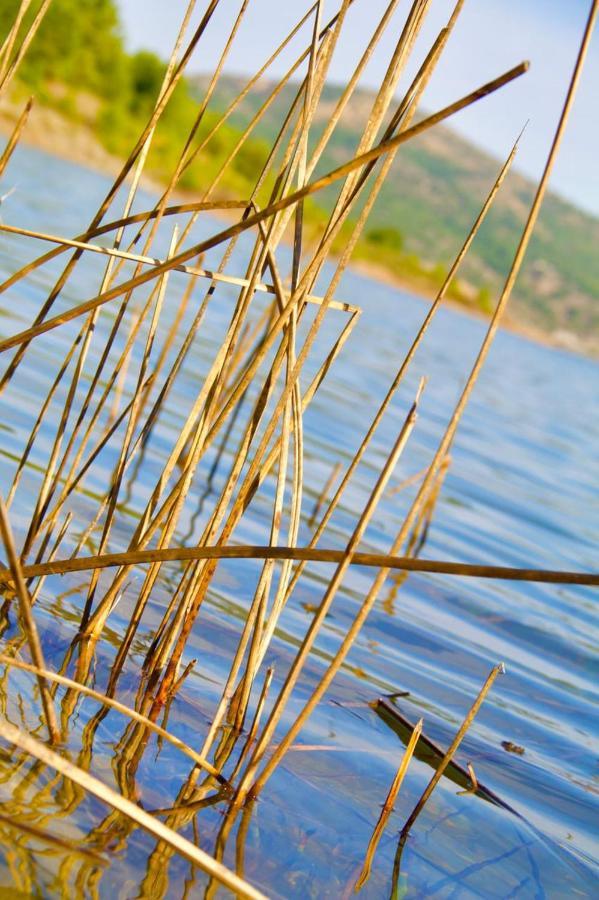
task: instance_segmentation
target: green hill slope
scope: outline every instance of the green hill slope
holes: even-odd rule
[[[448,265],[465,237],[501,164],[446,127],[437,127],[402,147],[373,212],[369,228],[397,230],[401,234],[404,251],[418,255],[425,263]],[[599,222],[553,194],[547,198],[514,296],[512,318],[547,332],[568,330],[585,339],[599,324]],[[487,221],[474,244],[463,271],[473,296],[481,290],[492,298],[508,268],[534,191],[533,182],[513,172],[507,179]],[[359,91],[345,114],[317,171],[325,171],[352,156],[373,99],[369,91]],[[286,88],[254,132],[257,137],[268,139],[276,134],[295,87]],[[241,110],[233,115],[231,124],[244,127],[272,88],[266,83],[247,97]],[[245,81],[242,77],[224,76],[216,92],[213,106],[224,108]],[[330,113],[341,89],[331,85],[326,88],[318,112],[315,134]],[[196,92],[202,89],[206,80],[199,78],[195,81]],[[401,259],[396,274],[402,277]]]

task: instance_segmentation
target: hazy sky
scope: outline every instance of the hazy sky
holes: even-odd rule
[[[562,104],[591,0],[466,0],[464,10],[423,100],[424,107],[434,111],[527,58],[532,69],[513,84],[453,118],[449,124],[481,146],[503,158],[526,120],[530,120],[519,154],[518,168],[534,177],[539,176]],[[570,123],[552,181],[552,187],[590,212],[599,213],[599,27],[594,37]],[[256,71],[308,7],[311,0],[251,0],[227,66],[228,71],[251,73]],[[146,47],[168,56],[187,0],[119,0],[128,46],[134,49]],[[343,82],[352,70],[388,0],[356,0],[348,13],[343,40],[339,44],[330,71],[331,80]],[[208,71],[215,63],[241,0],[222,0],[189,67],[191,71]],[[403,0],[362,83],[375,85],[382,76],[410,4]],[[404,75],[405,85],[450,13],[455,0],[435,0],[416,48],[414,67]],[[297,36],[290,51],[273,64],[272,75],[281,75],[310,38],[307,28]],[[324,0],[325,21],[337,10],[340,0]],[[194,22],[204,12],[208,0],[198,0]]]

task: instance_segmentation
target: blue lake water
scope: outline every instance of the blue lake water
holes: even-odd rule
[[[298,739],[301,747],[290,751],[242,826],[235,822],[224,846],[223,861],[234,868],[240,843],[245,840],[245,877],[273,897],[350,897],[376,819],[404,747],[399,736],[369,704],[385,693],[410,692],[397,703],[412,722],[423,715],[425,734],[446,748],[492,666],[502,660],[508,669],[491,691],[456,756],[514,811],[459,792],[453,780],[444,777],[415,825],[401,857],[399,897],[596,897],[599,866],[599,637],[596,589],[413,574],[397,589],[390,578],[334,686]],[[452,447],[452,460],[421,557],[512,566],[596,570],[599,533],[599,367],[595,361],[551,349],[502,330],[498,336]],[[305,495],[300,545],[309,542],[311,509],[334,464],[350,462],[427,309],[424,300],[348,271],[336,296],[363,309],[360,320],[305,416]],[[423,375],[428,377],[416,428],[391,483],[396,484],[428,464],[484,336],[485,322],[442,308],[320,545],[344,547]],[[185,660],[199,660],[169,710],[169,728],[195,747],[200,747],[261,568],[252,562],[222,561],[186,651]],[[23,147],[14,159],[2,190],[17,186],[0,210],[4,222],[72,237],[83,231],[110,184],[104,176]],[[124,549],[229,318],[236,293],[221,287],[128,492],[128,499],[109,548]],[[37,338],[0,401],[0,485],[6,493],[48,387],[75,335],[77,322]],[[156,881],[154,843],[148,835],[118,831],[113,860],[96,883],[99,896],[184,896],[202,896],[207,881],[174,856]],[[330,658],[374,579],[374,571],[356,568],[346,577],[285,720],[288,724]],[[58,668],[73,636],[85,595],[80,579],[53,577],[42,586],[39,617],[48,658]],[[431,774],[429,762],[415,757],[379,847],[363,897],[389,896],[399,831]],[[275,688],[324,591],[330,566],[311,565],[284,613],[267,661],[276,663]],[[137,797],[147,810],[172,806],[190,765],[176,750],[150,742],[135,774]],[[1,756],[0,803],[34,821],[43,790],[45,814],[60,806],[61,781],[27,761],[16,776]],[[0,335],[6,337],[30,324],[61,269],[61,257],[0,296]],[[117,696],[133,703],[138,668],[169,595],[176,566],[164,568],[131,655]],[[43,426],[11,509],[11,522],[22,537],[54,434]],[[75,521],[61,556],[95,514],[97,497],[117,458],[114,441],[70,504]],[[384,496],[362,548],[387,553],[416,488]],[[124,720],[111,712],[96,730],[90,771],[111,782]],[[273,484],[267,481],[234,534],[239,543],[267,543]],[[96,652],[95,684],[104,686],[117,637],[123,633],[136,584],[129,585]],[[57,310],[94,296],[106,261],[89,255],[78,265]],[[0,277],[6,277],[49,247],[41,242],[0,233]],[[209,515],[209,499],[198,511],[213,453],[194,481],[178,540],[191,544]],[[201,809],[182,833],[213,853],[227,807],[217,804]],[[80,797],[63,816],[64,832],[84,839],[107,815],[101,803]],[[50,854],[28,862],[43,896],[57,896],[57,858]],[[76,760],[84,728],[98,709],[92,701],[82,701],[72,719],[68,744]],[[330,311],[306,373],[306,382],[345,320]],[[184,276],[174,274],[168,285],[164,328],[185,285]],[[11,674],[7,707],[16,718],[16,694],[31,685],[30,676]],[[7,846],[0,884],[15,885],[15,862]],[[105,334],[114,312],[106,306],[97,331]],[[171,233],[161,230],[155,252],[166,252]],[[214,221],[200,219],[194,235],[214,230]],[[226,464],[215,472],[215,492],[226,478]],[[142,191],[136,208],[150,208],[153,198]],[[53,407],[56,422],[65,396],[62,387]],[[522,755],[505,751],[505,740],[525,748]],[[285,272],[289,252],[283,247],[279,264]],[[35,723],[36,709],[25,708],[24,718]],[[100,353],[92,342],[89,371]],[[228,272],[241,275],[234,256]]]

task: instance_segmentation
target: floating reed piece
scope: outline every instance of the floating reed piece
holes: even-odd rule
[[[394,472],[416,424],[423,380],[369,489],[341,550],[326,548],[329,525],[404,383],[406,373],[514,162],[517,142],[500,167],[451,267],[404,357],[393,362],[393,378],[350,459],[335,464],[325,485],[306,485],[304,417],[359,321],[361,310],[337,296],[338,286],[386,178],[405,144],[525,74],[525,61],[432,114],[417,118],[419,103],[462,11],[462,0],[415,67],[411,83],[401,86],[433,0],[412,0],[400,28],[394,18],[400,0],[390,0],[370,33],[324,126],[315,127],[328,73],[354,0],[341,0],[334,16],[323,24],[321,0],[310,6],[220,114],[211,116],[213,97],[232,48],[242,37],[249,0],[226,6],[231,22],[196,115],[153,208],[133,213],[157,129],[189,62],[202,47],[219,0],[205,0],[191,34],[195,0],[189,0],[153,108],[121,170],[83,233],[72,236],[1,222],[1,233],[54,246],[4,279],[0,291],[10,305],[25,278],[42,282],[52,264],[58,273],[31,324],[0,340],[0,388],[8,401],[22,363],[35,357],[40,337],[56,330],[65,340],[15,464],[6,504],[26,522],[20,553],[16,549],[5,506],[0,503],[0,525],[8,566],[0,571],[0,584],[7,590],[2,627],[14,592],[19,604],[23,634],[4,641],[0,687],[15,668],[36,676],[50,741],[59,740],[55,709],[59,685],[61,729],[72,744],[81,695],[100,705],[84,728],[78,767],[1,718],[0,736],[20,749],[19,766],[30,755],[70,779],[61,813],[68,814],[88,791],[114,808],[95,833],[98,839],[127,820],[124,839],[138,825],[156,837],[139,896],[168,892],[168,858],[179,852],[209,876],[208,897],[222,884],[246,898],[262,896],[242,878],[253,796],[263,789],[346,661],[391,571],[599,586],[599,574],[418,559],[442,484],[456,431],[507,305],[537,218],[580,75],[599,4],[594,0],[556,135],[510,270],[471,373],[427,469],[392,487]],[[260,562],[257,578],[208,726],[183,742],[166,729],[171,704],[193,665],[184,659],[222,559]],[[86,582],[68,588],[84,595],[77,637],[56,673],[46,666],[31,604],[48,591],[48,576],[83,574]],[[295,719],[280,727],[344,580],[356,564],[376,572],[343,637]],[[318,606],[273,698],[270,659],[283,613],[312,562],[333,565]],[[272,81],[260,105],[198,197],[182,204],[173,201],[185,173],[221,140],[225,125],[286,50],[296,53],[284,76]],[[153,735],[174,745],[193,765],[170,806],[149,814],[137,804],[136,772]],[[380,55],[389,36],[385,72],[352,157],[323,176],[321,163],[371,58]],[[244,198],[220,197],[223,175],[234,167],[256,128],[286,91],[290,100],[268,152]],[[0,101],[52,1],[22,0],[8,34],[0,37]],[[380,501],[417,482],[419,486],[391,545],[373,553],[361,549],[366,528],[377,519]],[[118,793],[88,774],[97,729],[112,709],[128,721],[112,760]],[[87,686],[95,651],[125,590],[130,609],[108,673],[105,694]],[[205,806],[229,802],[212,856],[179,836]],[[356,888],[364,883],[420,733],[416,726],[374,832]],[[269,479],[271,504],[257,546],[239,543],[235,532]],[[65,303],[77,267],[92,255],[106,257],[101,274],[81,301]],[[405,836],[439,780],[498,671],[494,670],[403,831]],[[141,629],[147,648],[131,707],[116,699],[125,665],[131,685],[135,639]],[[316,236],[306,228],[307,200],[327,189],[329,208]],[[27,126],[28,101],[0,158],[0,175],[4,178]],[[162,468],[141,491],[138,477],[160,431]],[[224,324],[217,346],[206,323],[226,290],[234,303],[220,306]],[[157,624],[148,614],[159,581],[172,587]],[[182,402],[185,366],[195,365],[201,345],[206,363]],[[220,863],[237,820],[236,875]],[[29,834],[58,848],[44,821],[28,822]],[[291,244],[290,272],[280,270],[280,246],[287,237]],[[174,406],[182,413],[177,431],[164,427]],[[24,472],[37,481],[34,497],[24,486]],[[219,212],[232,221],[217,226],[209,214]],[[305,493],[319,498],[307,514]],[[27,646],[33,664],[18,658]],[[175,299],[174,284],[185,284]]]

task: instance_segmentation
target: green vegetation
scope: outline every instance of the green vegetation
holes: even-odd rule
[[[20,67],[19,76],[43,100],[52,100],[52,87],[56,84],[77,85],[79,90],[86,90],[105,99],[117,100],[127,80],[128,59],[124,49],[116,8],[112,0],[53,0],[38,31],[28,54]],[[14,21],[21,0],[3,0],[0,4],[0,34],[3,38]],[[34,3],[28,12],[23,29],[28,29],[39,4]]]

